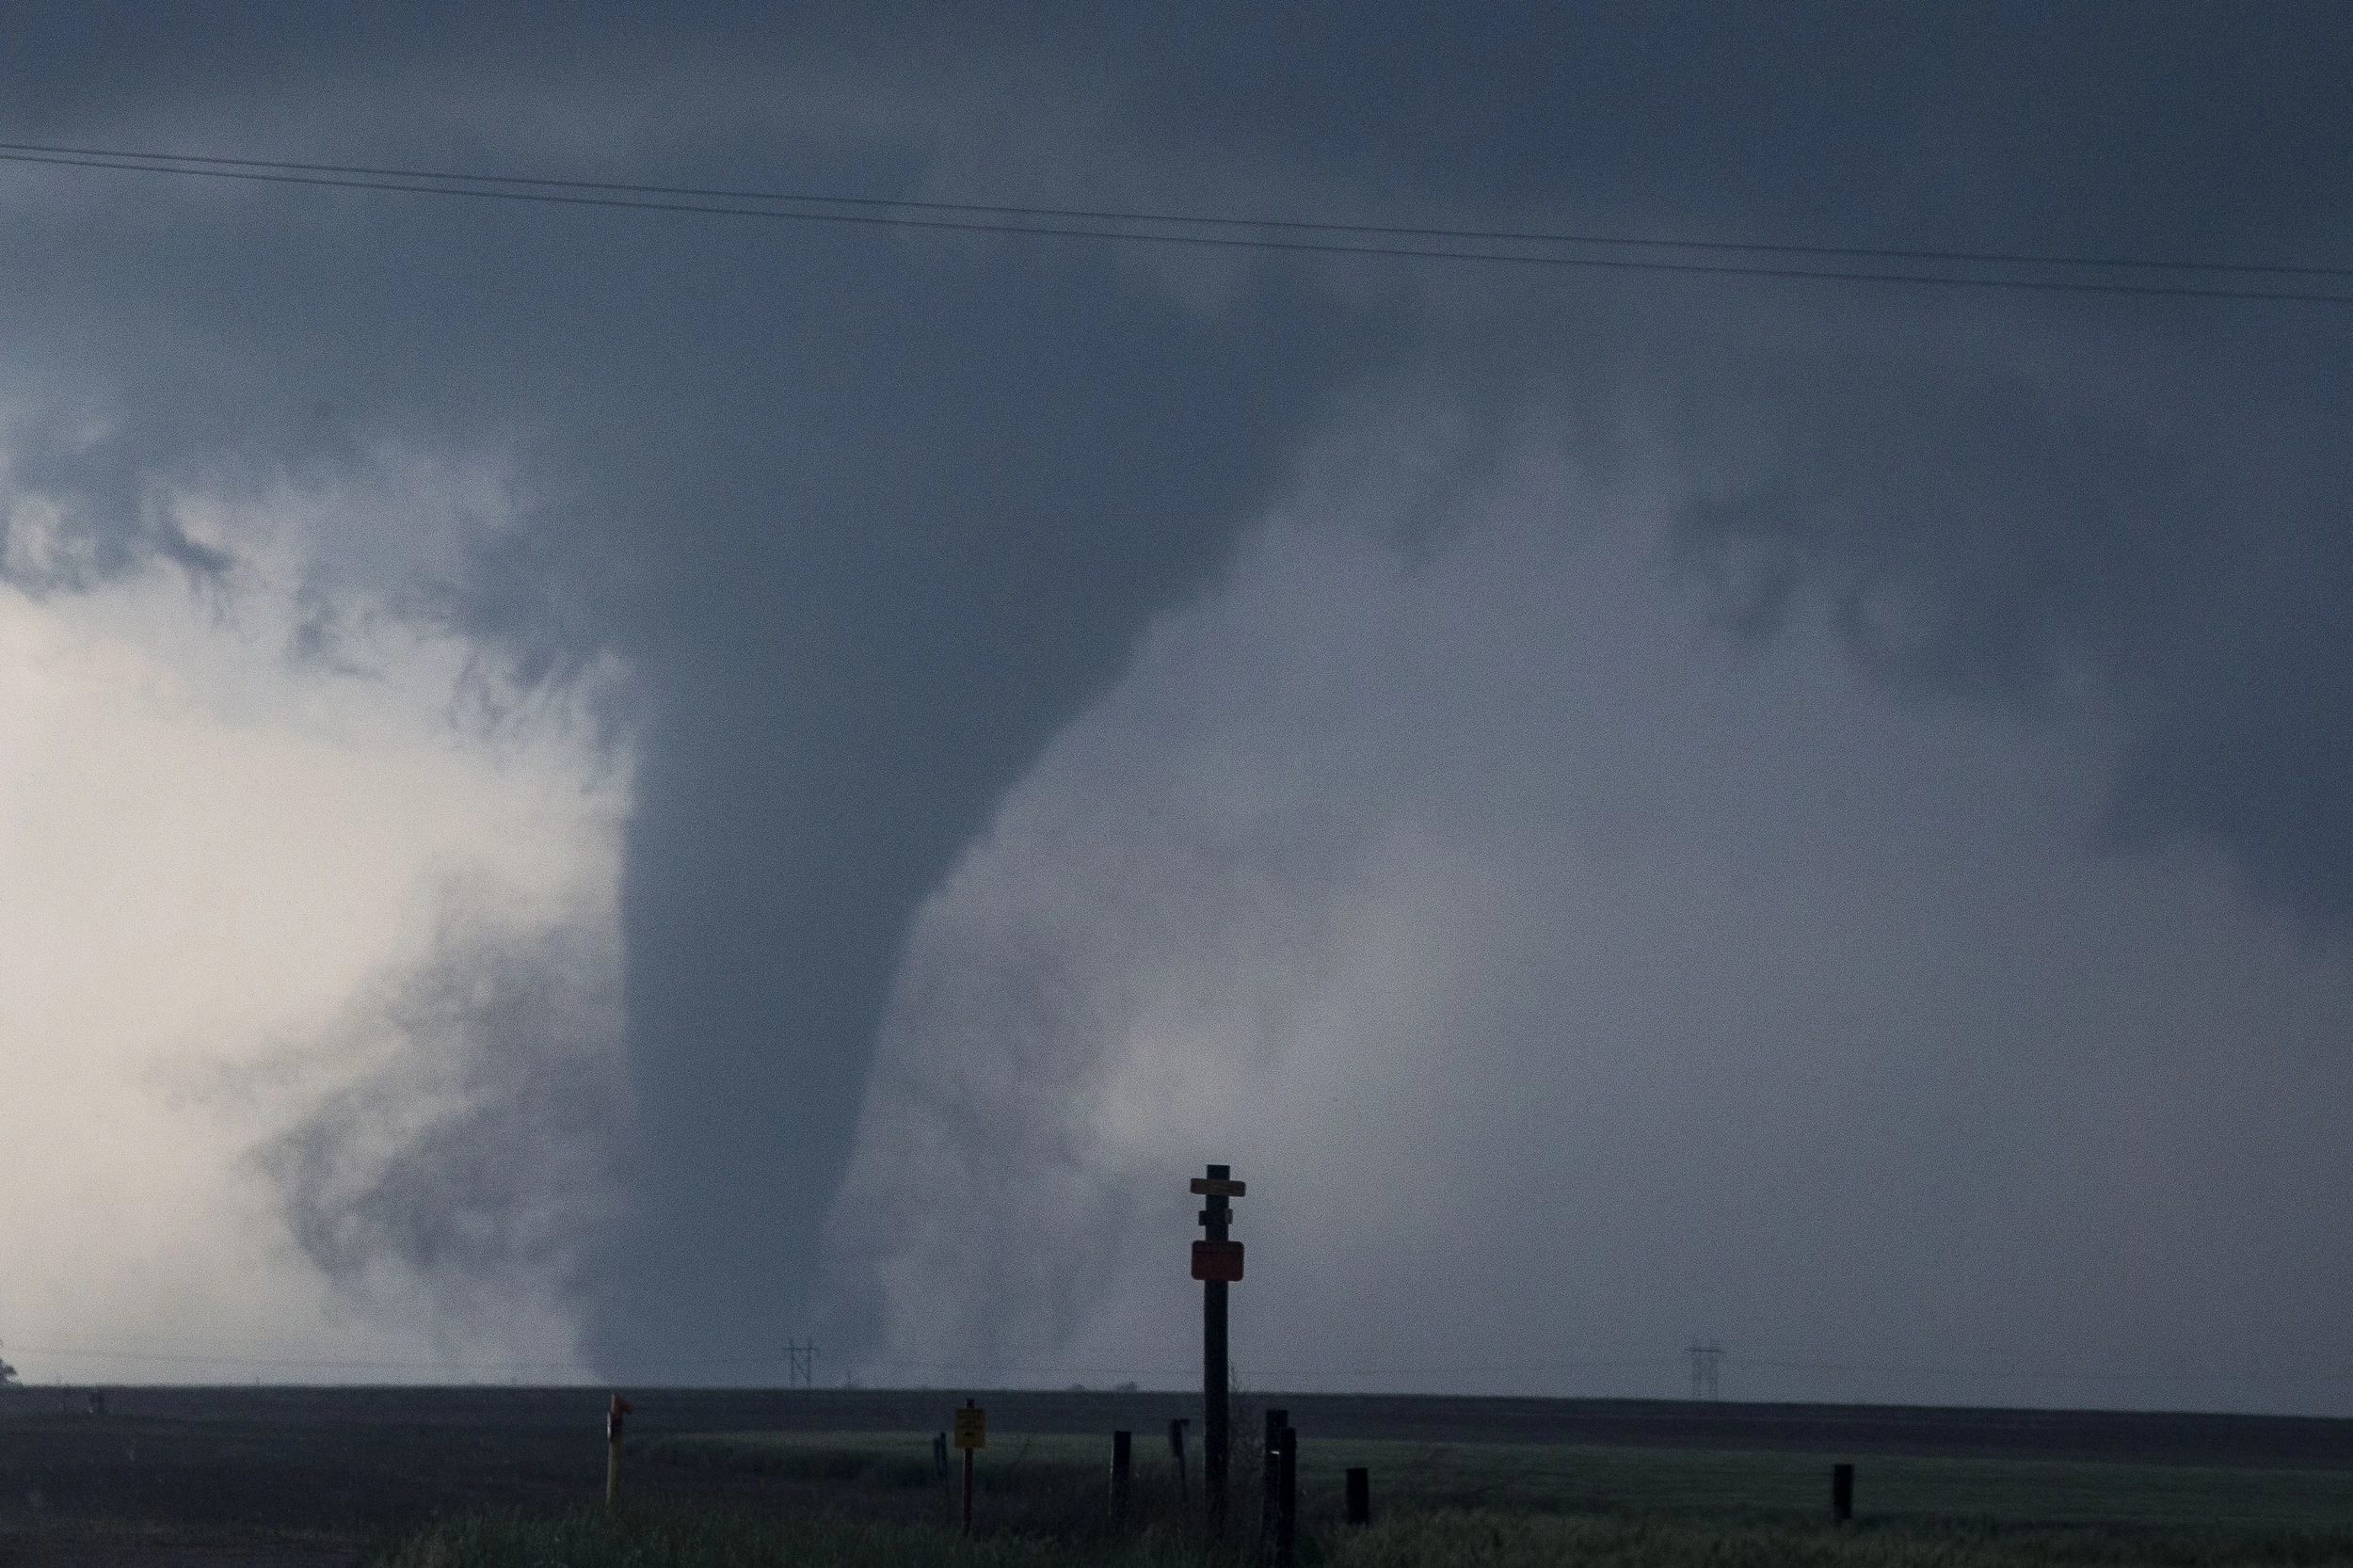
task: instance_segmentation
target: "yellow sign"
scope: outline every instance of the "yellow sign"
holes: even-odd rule
[[[953,1411],[952,1446],[962,1449],[976,1449],[985,1448],[985,1411],[978,1407],[968,1406]]]

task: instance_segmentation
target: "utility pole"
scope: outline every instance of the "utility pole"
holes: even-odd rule
[[[1695,1337],[1686,1349],[1690,1359],[1691,1397],[1694,1400],[1715,1400],[1721,1399],[1720,1377],[1720,1363],[1725,1352],[1720,1342],[1712,1337],[1705,1340]]]
[[[1228,1392],[1229,1388],[1227,1285],[1242,1278],[1242,1244],[1229,1239],[1230,1199],[1246,1194],[1246,1183],[1232,1179],[1229,1165],[1208,1164],[1205,1177],[1192,1180],[1189,1191],[1208,1200],[1197,1217],[1206,1236],[1193,1244],[1193,1277],[1204,1283],[1204,1372],[1203,1490],[1205,1525],[1210,1534],[1221,1533],[1225,1522],[1228,1472]]]
[[[787,1344],[788,1363],[788,1386],[814,1386],[814,1368],[818,1349],[813,1340],[805,1343],[789,1339]]]

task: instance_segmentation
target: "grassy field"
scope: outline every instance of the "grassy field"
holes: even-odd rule
[[[1464,1511],[1668,1514],[1795,1522],[1827,1517],[1830,1461],[1814,1455],[1565,1446],[1302,1440],[1299,1464],[1303,1515],[1315,1522],[1337,1514],[1346,1468],[1368,1467],[1382,1512]],[[2341,1471],[1880,1456],[1859,1462],[1856,1507],[1863,1523],[1992,1523],[2009,1525],[2233,1526],[2353,1528],[2353,1476]],[[881,1489],[944,1490],[933,1470],[929,1433],[691,1433],[655,1440],[648,1453],[666,1464],[839,1480]],[[979,1457],[975,1488],[983,1499],[1021,1500],[1042,1493],[1097,1499],[1105,1494],[1110,1448],[1106,1438],[1045,1434],[1003,1437]],[[1138,1495],[1156,1499],[1175,1493],[1176,1478],[1165,1445],[1138,1441],[1135,1464]],[[1256,1451],[1245,1448],[1236,1472],[1238,1499],[1257,1497]]]
[[[1032,1409],[1000,1399],[977,1468],[976,1536],[953,1530],[954,1476],[937,1473],[928,1431],[746,1428],[775,1412],[943,1418],[951,1400],[937,1394],[869,1407],[846,1399],[762,1404],[736,1395],[644,1396],[640,1411],[666,1417],[633,1431],[625,1456],[623,1508],[603,1512],[601,1421],[590,1393],[464,1391],[352,1395],[259,1391],[203,1400],[120,1398],[103,1418],[40,1405],[0,1410],[0,1568],[666,1568],[672,1564],[1120,1564],[1257,1568],[1257,1412],[1238,1410],[1231,1530],[1218,1543],[1199,1533],[1196,1470],[1181,1492],[1150,1402]],[[1813,1448],[1478,1440],[1477,1409],[1406,1410],[1413,1440],[1302,1431],[1302,1564],[1367,1568],[1571,1562],[1633,1568],[1744,1568],[1783,1562],[1837,1568],[2085,1568],[2109,1564],[2353,1564],[2353,1467],[2339,1461],[2333,1427],[2256,1432],[2264,1443],[2233,1448],[2186,1417],[2181,1443],[2145,1421],[2124,1433],[2129,1455],[2195,1453],[2205,1463],[2118,1462],[2055,1446],[2050,1433],[2101,1432],[2084,1417],[1782,1411],[1770,1423]],[[1134,1424],[1136,1470],[1129,1510],[1114,1520],[1108,1504],[1109,1433],[1017,1430],[1021,1416]],[[1343,1470],[1371,1470],[1376,1523],[1358,1530],[1339,1523]],[[1827,1519],[1833,1459],[1857,1464],[1856,1521],[1838,1528]],[[1962,1452],[1874,1451],[1871,1443],[1966,1427]],[[2019,1421],[2041,1422],[2017,1455],[1993,1456],[1994,1440]],[[1758,1419],[1710,1417],[1727,1438],[1767,1430]],[[1609,1409],[1605,1420],[1659,1431],[1645,1412]],[[1528,1414],[1514,1407],[1495,1427],[1515,1436]]]
[[[1369,1527],[1318,1528],[1301,1542],[1304,1568],[2340,1568],[2353,1561],[2353,1532],[2191,1527],[2022,1527],[1899,1524],[1850,1527],[1686,1517],[1518,1514],[1483,1510],[1394,1514]],[[623,1510],[617,1516],[584,1511],[555,1517],[496,1511],[453,1519],[410,1534],[376,1555],[367,1568],[1246,1568],[1264,1561],[1246,1538],[1211,1544],[1184,1529],[1156,1525],[1130,1531],[995,1529],[967,1537],[948,1527],[831,1516],[781,1519],[701,1511]]]

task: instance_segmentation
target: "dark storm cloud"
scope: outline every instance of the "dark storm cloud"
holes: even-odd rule
[[[1821,431],[1778,422],[1779,451],[1752,484],[1691,507],[1687,548],[1741,619],[1760,630],[1794,614],[1824,613],[1865,662],[1909,690],[1944,698],[1990,699],[2029,713],[2096,704],[2126,728],[2103,838],[2124,849],[2202,841],[2226,853],[2252,892],[2329,928],[2353,916],[2353,816],[2329,803],[2348,776],[2345,737],[2353,731],[2353,552],[2344,427],[2353,398],[2342,356],[2314,351],[2307,333],[2340,340],[2353,322],[2239,322],[2239,329],[2091,370],[1985,372],[1956,359],[1937,381],[1896,382],[1883,362],[1843,376],[1827,365],[1813,388]]]
[[[635,1208],[598,1275],[603,1353],[641,1376],[689,1375],[764,1352],[799,1316],[910,910],[1056,727],[1114,675],[1144,617],[1210,580],[1314,424],[1369,380],[1431,378],[1501,408],[1534,388],[1569,409],[1603,458],[1628,408],[1652,422],[1694,491],[1686,546],[1755,627],[1826,603],[1874,664],[1913,690],[2033,705],[2081,665],[2131,728],[2110,830],[2124,844],[2193,837],[2221,846],[2259,889],[2327,920],[2353,912],[2341,792],[2345,710],[2340,313],[1817,292],[1825,285],[1672,285],[1149,258],[1076,246],[958,242],[20,169],[0,262],[19,291],[8,374],[73,417],[16,477],[60,501],[100,568],[174,544],[143,500],[156,475],[330,470],[382,440],[515,454],[530,515],[481,544],[454,614],[546,669],[616,651],[633,670],[640,766],[625,886]],[[866,21],[575,9],[565,17],[233,7],[159,25],[138,11],[31,20],[5,67],[15,136],[621,177],[1128,204],[1273,205],[1285,214],[1575,225],[1783,240],[2302,259],[2344,248],[2348,31],[2339,8],[2038,8],[1928,14],[1858,6],[1413,11],[1199,8],[1006,28],[939,17]]]

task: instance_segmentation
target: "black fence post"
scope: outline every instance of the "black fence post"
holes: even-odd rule
[[[1288,1411],[1271,1408],[1265,1414],[1265,1427],[1262,1452],[1262,1494],[1261,1544],[1272,1545],[1276,1532],[1279,1504],[1281,1434],[1289,1425]]]
[[[1124,1518],[1128,1508],[1130,1487],[1132,1450],[1132,1433],[1128,1430],[1114,1430],[1112,1435],[1111,1500],[1114,1514]]]
[[[1834,1523],[1846,1523],[1851,1521],[1853,1511],[1853,1499],[1854,1465],[1849,1463],[1837,1463],[1833,1467],[1833,1511]]]
[[[617,1504],[625,1417],[634,1410],[632,1402],[617,1393],[611,1397],[607,1413],[607,1437],[608,1441],[605,1496],[606,1508],[611,1509]]]
[[[1369,1467],[1350,1467],[1346,1472],[1346,1522],[1351,1525],[1366,1525],[1369,1523]]]
[[[1187,1418],[1171,1418],[1168,1424],[1168,1442],[1177,1473],[1179,1503],[1184,1502],[1189,1496],[1189,1480],[1187,1472]]]
[[[1292,1568],[1295,1545],[1297,1511],[1296,1430],[1286,1423],[1280,1433],[1278,1489],[1275,1539],[1276,1568]]]

